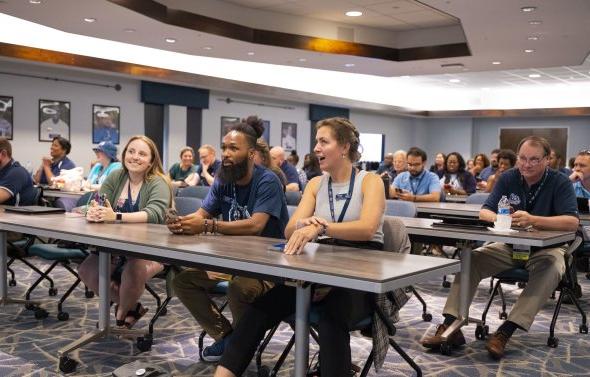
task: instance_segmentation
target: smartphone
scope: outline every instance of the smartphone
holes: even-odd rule
[[[178,221],[178,215],[177,211],[173,208],[168,208],[166,211],[166,219],[168,223],[174,223],[174,222]]]
[[[286,245],[286,243],[282,242],[284,243],[280,243],[274,244],[272,245],[267,248],[268,250],[273,251],[283,252]]]
[[[397,193],[403,193],[403,190],[401,189],[396,187],[395,190]]]

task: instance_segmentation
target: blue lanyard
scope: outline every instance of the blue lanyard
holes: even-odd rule
[[[536,200],[539,193],[543,187],[545,183],[548,174],[546,169],[545,171],[541,182],[535,191],[532,196],[527,195],[526,190],[525,193],[524,210],[528,212],[528,208],[533,209]],[[523,185],[525,185],[524,177],[523,180]]]
[[[422,180],[426,174],[427,173],[423,170],[421,174],[423,174],[422,175],[418,181],[418,182],[415,188],[414,186],[411,173],[409,176],[409,181],[413,196],[414,195],[416,195],[421,182],[422,182]]]
[[[344,218],[345,214],[350,203],[354,187],[355,179],[356,172],[354,166],[352,170],[347,197],[339,217],[338,219],[338,223],[342,222]],[[329,177],[328,185],[329,203],[332,220],[334,222],[336,222],[335,216],[334,203],[333,193],[332,186],[332,179],[333,178]]]

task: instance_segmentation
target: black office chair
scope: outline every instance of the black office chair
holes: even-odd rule
[[[205,199],[208,194],[210,190],[210,186],[187,186],[189,187],[179,188],[176,195],[178,197],[190,197],[202,199]]]
[[[554,348],[558,346],[559,339],[554,334],[555,325],[559,314],[564,297],[567,295],[577,308],[582,318],[582,322],[579,326],[579,332],[587,335],[588,329],[586,315],[582,309],[575,294],[575,268],[573,262],[573,253],[579,247],[582,242],[581,236],[576,236],[576,239],[569,246],[564,256],[566,264],[566,270],[557,288],[560,292],[553,315],[549,331],[549,336],[547,342],[548,346]],[[528,282],[529,275],[527,270],[523,268],[513,268],[494,275],[494,277],[497,281],[486,306],[482,314],[482,323],[477,326],[475,332],[476,339],[484,340],[489,334],[489,327],[486,323],[486,317],[494,297],[499,294],[502,301],[502,310],[500,313],[500,319],[507,319],[505,298],[500,284],[507,284],[524,283]]]
[[[287,205],[294,206],[298,206],[299,203],[302,197],[302,195],[300,191],[287,191],[285,193]]]

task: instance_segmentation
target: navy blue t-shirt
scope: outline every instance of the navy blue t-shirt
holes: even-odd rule
[[[72,169],[76,167],[75,163],[72,161],[66,156],[64,158],[51,164],[51,171],[54,176],[59,176],[61,168],[62,169]],[[45,172],[42,168],[39,184],[47,184],[49,183],[45,174]]]
[[[293,183],[297,183],[301,190],[301,182],[300,184],[299,176],[295,167],[286,161],[283,161],[283,162],[280,167],[287,179],[287,183],[289,184]]]
[[[245,186],[230,184],[223,184],[219,179],[215,180],[213,185],[207,196],[203,201],[202,208],[215,218],[221,213],[224,221],[232,221],[250,218],[253,213],[265,213],[270,216],[261,234],[263,237],[284,238],[284,231],[289,219],[286,200],[282,185],[276,175],[268,169],[255,164],[252,179],[249,184]]]
[[[11,194],[11,198],[1,204],[12,205],[35,205],[34,201],[36,192],[33,186],[32,178],[25,168],[20,165],[17,161],[11,160],[5,167],[0,170],[0,188],[6,190]]]
[[[214,161],[209,167],[207,170],[210,175],[214,177],[215,177],[216,174],[221,165],[221,161],[219,160],[214,160]],[[197,167],[197,174],[201,177],[198,184],[200,186],[210,186],[206,179],[202,176],[203,168],[202,164]]]
[[[551,169],[546,169],[545,175],[540,181],[528,188],[520,172],[516,167],[501,174],[491,193],[483,206],[485,208],[496,213],[498,204],[502,196],[506,195],[514,211],[523,210],[533,215],[549,217],[549,216],[568,215],[578,217],[578,213],[576,196],[572,185],[568,177]]]

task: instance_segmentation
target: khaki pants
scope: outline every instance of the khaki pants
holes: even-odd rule
[[[516,261],[512,259],[512,246],[500,243],[493,243],[472,251],[471,268],[468,304],[469,306],[473,299],[480,281],[483,279],[514,267],[524,266],[529,272],[529,280],[508,316],[508,320],[528,331],[535,317],[557,286],[565,272],[565,265],[564,254],[567,246],[548,248],[532,252],[528,261]],[[457,274],[451,288],[443,313],[459,317],[460,289],[460,274]]]
[[[255,279],[225,274],[215,274],[211,277],[203,270],[191,268],[183,271],[173,279],[173,287],[176,294],[205,331],[216,341],[220,340],[226,335],[232,331],[232,326],[222,313],[218,311],[209,294],[219,281],[229,280],[228,300],[233,319],[233,326],[235,327],[250,303],[273,287],[274,283]]]

